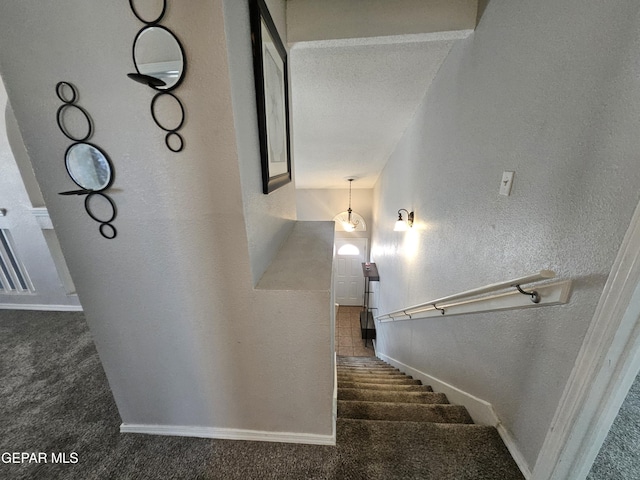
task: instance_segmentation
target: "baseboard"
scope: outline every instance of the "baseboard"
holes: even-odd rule
[[[516,442],[506,428],[502,424],[498,424],[496,428],[505,445],[525,478],[527,480],[531,479],[532,475],[529,465],[517,446]]]
[[[120,427],[120,433],[138,433],[156,435],[177,436],[234,440],[260,441],[305,444],[326,445],[336,445],[335,427],[333,435],[322,435],[299,433],[275,432],[225,428],[164,425],[132,424],[122,423]]]
[[[452,404],[462,405],[467,409],[475,424],[492,426],[496,428],[507,448],[526,479],[531,478],[531,472],[529,466],[512,436],[502,424],[491,404],[462,390],[386,355],[376,350],[376,356],[399,369],[408,375],[420,380],[427,385],[431,385],[435,392],[444,393]]]
[[[337,419],[338,391],[337,368],[337,353],[334,352],[334,387],[332,400],[333,428],[333,433],[334,445],[337,435],[337,429],[336,431]]]
[[[0,309],[15,310],[24,310],[47,311],[83,311],[82,305],[59,305],[37,304],[16,304],[0,303]]]
[[[475,423],[483,425],[496,426],[500,424],[499,420],[491,404],[434,377],[407,365],[378,351],[376,355],[383,360],[402,370],[404,373],[420,380],[427,385],[431,385],[435,391],[445,393],[451,403],[462,405],[466,407]]]

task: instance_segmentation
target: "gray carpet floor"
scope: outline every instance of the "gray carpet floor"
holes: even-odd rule
[[[635,380],[614,422],[587,478],[589,480],[634,480],[640,478],[640,374]]]
[[[504,453],[504,446],[494,430],[474,425],[366,420],[343,418],[338,419],[336,447],[169,437],[119,433],[120,419],[92,340],[82,314],[0,310],[0,453],[15,452],[77,453],[77,463],[62,464],[42,463],[20,464],[0,463],[0,479],[11,479],[355,479],[390,480],[397,479],[479,480],[522,479],[512,460],[478,452],[479,444]]]

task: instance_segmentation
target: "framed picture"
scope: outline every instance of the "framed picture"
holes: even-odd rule
[[[250,0],[251,27],[257,106],[263,186],[263,193],[267,194],[283,186],[291,181],[290,136],[289,115],[287,53],[264,0]]]

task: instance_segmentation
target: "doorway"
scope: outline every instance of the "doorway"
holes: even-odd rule
[[[362,270],[362,263],[366,262],[368,242],[366,238],[336,238],[335,243],[336,254],[334,275],[335,301],[338,305],[351,306],[363,306],[364,284],[364,278]]]

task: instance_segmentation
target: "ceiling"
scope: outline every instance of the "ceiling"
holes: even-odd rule
[[[437,41],[399,41],[389,43],[343,42],[339,45],[293,48],[290,53],[293,153],[295,164],[296,187],[306,189],[329,188],[347,188],[346,178],[356,178],[353,188],[372,188],[385,164],[412,118],[445,57],[453,44],[453,40]]]
[[[475,29],[480,4],[477,0],[323,0],[286,0],[286,22],[291,82],[291,127],[296,189],[348,188],[347,178],[356,178],[352,188],[372,188],[411,120],[454,42],[469,35]]]

